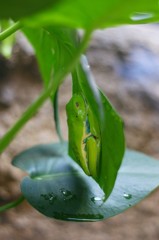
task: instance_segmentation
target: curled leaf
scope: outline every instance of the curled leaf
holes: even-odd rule
[[[92,176],[104,191],[107,199],[108,198],[114,186],[118,171],[121,164],[125,148],[125,144],[122,120],[103,93],[98,88],[94,81],[93,76],[88,65],[86,57],[83,56],[80,63],[77,68],[75,73],[73,75],[73,95],[66,107],[67,113],[69,133],[69,154],[83,169],[86,174]]]

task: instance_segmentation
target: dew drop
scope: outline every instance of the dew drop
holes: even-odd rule
[[[123,194],[124,198],[128,200],[132,198],[132,195],[127,193],[125,193]]]
[[[104,201],[105,197],[101,197],[95,196],[96,197],[92,197],[91,200],[93,203],[102,202]]]
[[[94,201],[101,201],[103,199],[100,197],[94,197]]]
[[[57,198],[57,196],[56,195],[52,193],[47,193],[49,194],[41,194],[41,197],[45,198],[43,199],[49,202],[49,204],[51,204],[52,205]]]
[[[134,21],[138,21],[150,19],[154,17],[154,13],[148,12],[142,13],[144,12],[135,12],[137,13],[133,13],[130,17],[131,20]]]
[[[57,197],[52,194],[50,194],[49,199],[49,203],[52,205],[56,199]]]
[[[73,198],[74,196],[71,191],[67,190],[63,188],[60,190],[63,196],[64,196],[64,200],[69,200]]]

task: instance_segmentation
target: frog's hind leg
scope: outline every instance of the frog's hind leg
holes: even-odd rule
[[[98,147],[96,139],[95,140],[94,136],[91,136],[87,138],[86,145],[87,161],[88,159],[88,166],[91,176],[96,179],[98,175],[97,176],[98,166],[99,151],[99,147]]]

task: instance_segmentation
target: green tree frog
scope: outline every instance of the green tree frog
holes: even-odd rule
[[[87,102],[81,94],[73,94],[72,98],[71,99],[66,106],[67,118],[68,123],[69,139],[69,154],[83,169],[86,174],[91,176],[96,179],[98,175],[98,168],[100,156],[100,144],[101,146],[100,138],[100,134],[99,127],[94,115],[93,114],[87,103]]]

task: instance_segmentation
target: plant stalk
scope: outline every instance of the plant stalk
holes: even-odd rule
[[[25,200],[24,196],[20,196],[18,199],[12,202],[0,207],[0,212],[6,211],[7,210],[11,208],[13,208],[17,206],[22,202],[23,202],[24,198]]]
[[[52,100],[54,115],[54,119],[55,123],[56,131],[58,135],[60,142],[63,142],[64,141],[60,125],[59,111],[58,106],[58,90],[57,90],[54,96],[54,99]]]
[[[19,131],[26,123],[35,113],[40,106],[42,106],[42,105],[48,97],[49,95],[49,91],[44,91],[37,100],[34,101],[22,115],[20,119],[16,122],[0,140],[0,152],[1,154],[10,143]]]
[[[2,32],[0,34],[0,41],[4,40],[5,39],[14,33],[22,27],[21,21],[20,23],[19,21],[15,23],[11,26]]]

